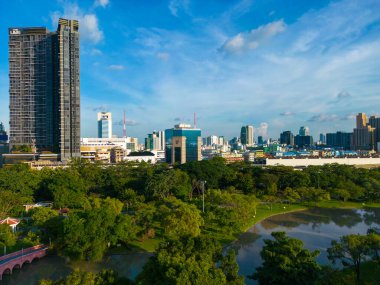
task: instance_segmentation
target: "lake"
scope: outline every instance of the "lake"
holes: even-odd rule
[[[317,261],[322,264],[328,263],[326,250],[330,245],[332,240],[337,239],[343,235],[352,234],[365,234],[370,227],[380,227],[380,209],[361,210],[345,209],[314,209],[309,210],[278,215],[269,218],[254,226],[248,231],[240,236],[237,241],[229,246],[237,250],[237,260],[240,270],[240,274],[246,276],[252,274],[255,268],[261,264],[260,252],[264,243],[264,239],[270,238],[271,231],[286,231],[288,235],[302,240],[307,248],[311,250],[319,249],[322,253],[318,256]],[[139,273],[151,254],[145,252],[132,251],[121,254],[108,256],[101,263],[85,262],[67,263],[64,258],[56,256],[48,256],[38,261],[26,266],[21,270],[15,270],[13,274],[9,276],[3,276],[3,280],[0,284],[9,285],[34,285],[42,278],[49,278],[56,279],[68,275],[74,268],[78,267],[84,270],[97,272],[105,268],[109,268],[118,272],[122,276],[133,278]],[[246,284],[256,284],[255,280],[246,279]]]

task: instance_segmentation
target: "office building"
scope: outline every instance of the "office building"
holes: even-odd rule
[[[263,142],[263,137],[262,136],[258,136],[258,145],[263,145],[264,141]]]
[[[321,133],[319,137],[319,140],[320,144],[325,145],[326,143],[326,135],[322,133]]]
[[[208,146],[212,146],[219,145],[219,140],[218,136],[212,135],[213,136],[208,136],[206,139],[206,145]]]
[[[61,160],[67,160],[71,158],[80,156],[80,104],[79,59],[79,26],[78,21],[74,20],[59,19],[57,32],[50,32],[43,27],[9,28],[9,59],[10,127],[9,139],[11,147],[26,145],[39,152],[48,150],[59,154]]]
[[[151,134],[148,134],[148,136],[149,137],[145,138],[145,149],[148,150],[152,151],[155,150],[164,150],[165,148],[165,133],[162,131],[155,131]]]
[[[310,135],[310,131],[309,127],[305,126],[301,126],[299,131],[299,135],[302,136],[308,136]]]
[[[351,144],[352,138],[353,133],[342,132],[338,131],[340,132],[332,133],[327,133],[326,136],[326,145],[330,147],[338,148],[342,148],[346,150],[348,150],[351,148]]]
[[[359,113],[356,117],[356,128],[353,129],[353,132],[351,144],[351,149],[356,150],[374,150],[375,148],[375,128],[374,128],[369,124],[368,123],[367,117],[365,113]],[[375,118],[373,118],[371,123],[375,124]]]
[[[359,129],[365,128],[367,125],[368,120],[366,114],[364,113],[359,113],[356,117],[356,128]]]
[[[243,126],[241,129],[240,140],[243,145],[253,145],[254,143],[254,127],[250,125],[246,125],[248,126]]]
[[[112,114],[109,112],[100,112],[97,114],[98,126],[98,138],[112,138]]]
[[[166,162],[171,164],[175,164],[177,163],[182,164],[188,162],[201,160],[201,147],[202,141],[201,134],[201,130],[196,128],[192,128],[191,125],[185,124],[179,124],[174,126],[174,128],[165,130],[165,148]]]
[[[294,144],[294,136],[292,132],[290,131],[285,131],[280,134],[280,144],[284,144],[286,145],[293,146]]]
[[[6,130],[5,132],[5,128],[3,124],[4,123],[0,123],[0,143],[4,143],[8,142],[8,136]]]
[[[372,115],[369,119],[369,124],[374,130],[374,142],[375,148],[378,152],[380,149],[378,148],[378,144],[380,141],[380,118],[373,116]]]
[[[313,145],[313,137],[308,135],[296,135],[294,139],[294,141],[295,145],[299,148],[310,147]]]

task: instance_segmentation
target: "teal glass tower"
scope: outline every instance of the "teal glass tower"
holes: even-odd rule
[[[193,128],[189,125],[185,124],[178,124],[174,128],[165,130],[165,148],[166,162],[170,164],[182,164],[188,162],[201,160],[201,148],[202,142],[200,129]]]

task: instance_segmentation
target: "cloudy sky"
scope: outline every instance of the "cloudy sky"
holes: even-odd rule
[[[132,0],[82,0],[78,1],[50,0],[0,0],[0,120],[8,124],[9,116],[7,27],[45,26],[52,30],[56,30],[58,17],[66,17],[80,20],[81,44],[81,82],[82,136],[96,136],[96,112],[109,111],[113,113],[115,134],[122,135],[123,109],[127,114],[127,135],[143,138],[150,131],[168,128],[181,121],[192,123],[193,112],[197,113],[197,126],[202,128],[203,135],[223,135],[227,137],[238,136],[241,125],[252,124],[262,134],[277,138],[282,130],[297,132],[301,125],[309,126],[313,135],[337,130],[350,131],[354,125],[354,114],[360,112],[377,115],[380,111],[380,0],[307,0]]]

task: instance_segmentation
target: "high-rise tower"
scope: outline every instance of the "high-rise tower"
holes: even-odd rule
[[[241,132],[240,139],[242,144],[245,145],[253,145],[254,141],[254,127],[250,125],[246,125],[248,126],[244,126],[241,128]]]
[[[97,116],[98,118],[98,138],[112,138],[112,114],[109,112],[99,112]]]
[[[52,147],[52,136],[50,124],[52,118],[47,119],[50,112],[52,95],[48,87],[48,74],[49,70],[48,66],[49,58],[48,50],[49,38],[49,33],[47,29],[42,27],[32,27],[28,28],[9,28],[9,69],[10,121],[10,143],[11,147],[22,145],[31,145],[35,140],[37,148],[44,149]]]
[[[48,150],[58,153],[63,161],[71,158],[80,156],[80,91],[79,68],[79,26],[78,21],[74,20],[59,19],[57,32],[49,32],[45,27],[15,28],[9,28],[9,63],[10,93],[10,144],[11,148],[18,145],[35,145],[38,152]]]

